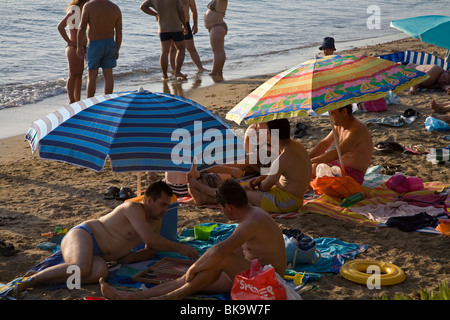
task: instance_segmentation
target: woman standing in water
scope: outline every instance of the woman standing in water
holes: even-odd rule
[[[227,25],[224,21],[224,18],[227,7],[227,0],[212,0],[208,5],[208,9],[205,14],[204,18],[205,26],[209,30],[209,34],[211,49],[213,53],[213,65],[212,70],[210,74],[212,76],[222,76],[223,72],[223,68],[225,63],[226,57],[224,46],[224,39],[226,34],[228,30]]]
[[[81,14],[83,7],[89,0],[73,0],[71,4],[68,7],[66,16],[59,23],[57,28],[62,37],[67,43],[65,51],[68,63],[68,69],[67,90],[70,104],[81,99],[81,93],[82,79],[84,67],[84,60],[78,57],[76,52],[77,48],[77,33],[81,20]],[[65,28],[67,25],[69,30],[69,35],[67,35]],[[86,46],[86,43],[83,43],[82,46]]]

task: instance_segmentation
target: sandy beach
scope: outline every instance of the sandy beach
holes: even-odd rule
[[[136,173],[114,174],[108,164],[101,173],[54,161],[42,160],[36,155],[32,155],[27,141],[23,135],[0,140],[0,238],[14,245],[18,252],[10,257],[0,256],[0,283],[6,283],[22,275],[37,263],[50,256],[51,252],[35,247],[45,240],[40,234],[53,231],[55,227],[70,228],[85,220],[99,217],[109,212],[121,202],[103,199],[103,193],[111,186],[136,188]],[[420,288],[437,291],[439,283],[450,282],[450,238],[443,235],[401,231],[396,228],[378,228],[337,220],[323,215],[311,213],[299,215],[291,219],[275,219],[282,228],[296,228],[313,238],[324,237],[337,238],[346,242],[369,245],[365,252],[358,254],[356,258],[389,261],[401,267],[407,276],[403,283],[371,290],[366,287],[349,281],[337,274],[325,274],[311,286],[302,291],[301,295],[304,300],[365,300],[380,299],[383,293],[392,299],[395,293],[412,294]],[[441,138],[446,133],[426,131],[424,119],[433,113],[429,105],[432,100],[445,101],[449,99],[445,92],[421,92],[414,96],[405,93],[399,93],[400,103],[388,106],[388,110],[380,114],[370,113],[357,114],[360,120],[401,114],[410,107],[421,113],[416,121],[409,125],[401,127],[389,127],[373,124],[368,126],[375,144],[387,140],[396,142],[403,146],[422,144],[427,149],[446,146],[450,143]],[[227,112],[272,75],[259,75],[215,84],[185,91],[186,97],[198,102],[224,119]],[[421,178],[423,182],[437,182],[450,183],[450,166],[432,164],[423,156],[398,152],[388,154],[374,151],[371,166],[390,164],[399,165],[397,170],[407,175]],[[446,50],[410,38],[403,40],[337,52],[357,54],[384,54],[407,50],[430,52],[442,57]],[[87,296],[101,296],[99,284],[84,285],[80,290],[59,289],[52,291],[41,288],[26,291],[20,296],[20,300],[77,300]],[[201,223],[212,222],[230,223],[219,210],[185,205],[178,208],[178,231]],[[299,140],[309,150],[330,131],[329,117],[318,116],[305,119],[299,118],[291,119],[292,127],[299,122],[307,123],[307,134]],[[143,175],[143,187],[162,177],[162,172]],[[238,127],[233,123],[229,123],[234,128]]]

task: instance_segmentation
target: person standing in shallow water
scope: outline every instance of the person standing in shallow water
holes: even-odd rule
[[[212,0],[208,5],[208,9],[205,14],[204,21],[206,29],[208,29],[211,48],[213,55],[213,65],[212,69],[210,73],[211,76],[223,76],[223,70],[226,59],[225,45],[224,42],[226,33],[227,35],[228,29],[226,22],[225,24],[224,18],[227,7],[228,0]]]
[[[80,29],[77,33],[77,42],[82,43],[86,38],[86,30],[88,34],[89,44],[87,52],[83,47],[77,46],[77,55],[82,58],[86,57],[88,68],[87,94],[87,98],[93,97],[96,92],[96,84],[99,68],[102,68],[104,80],[104,93],[109,94],[113,93],[114,85],[113,70],[116,66],[116,61],[119,57],[119,52],[122,41],[122,16],[120,8],[115,4],[108,0],[92,0],[86,4],[82,12]]]
[[[84,6],[89,0],[74,0],[69,5],[67,9],[67,13],[57,26],[57,28],[61,36],[67,43],[65,51],[68,63],[68,75],[66,87],[69,100],[69,104],[81,100],[82,79],[84,68],[84,60],[77,55],[77,31],[80,27],[81,17],[81,13]],[[79,45],[85,47],[87,42],[85,41]],[[69,36],[66,32],[66,25],[69,30]]]

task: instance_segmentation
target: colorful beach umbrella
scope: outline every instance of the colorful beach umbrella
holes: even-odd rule
[[[139,90],[99,96],[77,102],[62,108],[33,123],[26,135],[33,152],[38,149],[40,158],[61,161],[99,171],[104,167],[106,159],[109,157],[113,172],[170,171],[188,172],[190,169],[195,158],[198,169],[202,170],[216,165],[245,159],[244,142],[239,139],[225,122],[201,105],[189,99],[165,93],[154,93],[140,89]]]
[[[450,16],[434,15],[430,15],[426,16],[421,16],[392,21],[389,25],[411,36],[424,42],[432,44],[450,50]]]
[[[415,69],[407,68],[399,64],[386,60],[369,56],[341,55],[332,55],[320,59],[316,59],[305,62],[278,74],[261,85],[245,98],[230,111],[226,114],[226,119],[234,121],[239,124],[243,121],[248,124],[268,121],[274,119],[301,116],[307,116],[311,114],[321,114],[331,110],[339,108],[348,104],[379,99],[388,95],[389,91],[396,93],[426,80],[429,76]]]

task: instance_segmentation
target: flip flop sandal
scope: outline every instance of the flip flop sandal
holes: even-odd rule
[[[296,138],[301,138],[307,134],[306,129],[307,129],[307,125],[303,123],[298,123],[296,126],[297,129],[296,130],[293,137]]]
[[[405,109],[403,116],[406,117],[419,116],[420,114],[419,112],[411,108],[410,108],[406,110]]]
[[[390,143],[384,142],[379,142],[381,143],[378,143],[373,147],[378,151],[389,153],[392,153],[393,151],[393,150],[389,144]]]
[[[13,244],[9,243],[8,244],[4,241],[6,240],[1,240],[0,243],[0,255],[3,256],[8,257],[13,255],[18,252],[20,251],[18,250],[16,250]]]
[[[133,191],[129,188],[124,187],[120,188],[118,195],[116,198],[116,200],[126,200],[132,197],[133,195]]]
[[[420,155],[428,153],[423,145],[419,144],[420,145],[409,146],[405,146],[405,150],[404,153],[407,154],[415,154]]]
[[[104,194],[103,198],[108,200],[115,199],[119,194],[120,189],[116,187],[109,187],[107,191]]]

